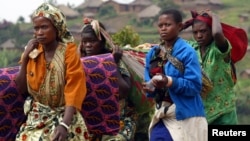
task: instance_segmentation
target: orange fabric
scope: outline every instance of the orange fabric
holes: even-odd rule
[[[81,64],[79,52],[78,53],[76,44],[72,43],[68,43],[68,46],[66,47],[65,58],[65,67],[66,71],[65,78],[65,89],[64,87],[65,105],[67,106],[71,106],[75,107],[79,110],[81,110],[82,104],[83,101],[86,96],[86,78],[82,63]],[[36,91],[39,91],[40,86],[43,81],[44,78],[46,73],[46,64],[45,59],[43,54],[40,54],[37,58],[33,59],[30,59],[30,60],[27,66],[27,79],[31,88]],[[40,44],[38,47],[39,52],[43,52],[42,46]]]
[[[65,77],[66,81],[66,85],[64,90],[65,94],[66,106],[74,106],[78,109],[81,110],[83,100],[85,99],[87,91],[86,84],[86,78],[83,66],[80,59],[80,55],[78,52],[77,47],[76,45],[72,43],[68,43],[68,45],[66,51],[65,61],[66,67],[66,75]]]
[[[44,76],[45,73],[46,75],[46,65],[45,58],[44,58],[42,45],[39,45],[37,49],[38,49],[40,53],[38,57],[34,59],[29,59],[29,62],[28,62],[26,70],[27,70],[27,82],[29,82],[28,85],[30,85],[30,86],[33,90],[38,91],[41,84],[43,80]]]

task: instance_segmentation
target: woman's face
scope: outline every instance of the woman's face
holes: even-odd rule
[[[204,47],[209,45],[212,42],[213,38],[211,29],[206,23],[202,22],[197,22],[193,24],[192,30],[194,39],[195,39],[200,46],[204,46]]]
[[[170,14],[166,15],[168,14],[164,14],[160,16],[159,15],[158,22],[158,31],[162,40],[167,41],[175,40],[175,39],[178,35],[181,28],[181,23],[176,23],[173,17],[174,16]]]
[[[99,40],[98,39],[95,34],[91,33],[82,33],[81,44],[82,45],[81,48],[81,52],[84,52],[85,54],[85,56],[97,55],[101,53],[102,49],[101,45],[101,41]]]
[[[50,20],[44,17],[35,17],[33,20],[34,33],[36,38],[38,41],[40,43],[44,45],[50,44],[51,43],[55,41],[57,37],[57,31],[53,24],[52,24]]]

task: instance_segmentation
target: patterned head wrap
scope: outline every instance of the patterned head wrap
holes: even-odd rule
[[[110,47],[114,48],[114,44],[110,36],[100,25],[98,20],[87,18],[85,18],[83,19],[84,25],[81,30],[82,32],[86,26],[87,28],[87,25],[91,25],[93,30],[94,30],[96,36],[99,40],[103,40],[102,39],[101,35],[105,38],[108,43]]]
[[[32,16],[32,19],[36,17],[41,16],[46,18],[49,19],[56,28],[58,31],[58,36],[62,42],[66,43],[75,41],[72,35],[67,28],[66,19],[64,14],[57,8],[48,3],[43,3],[36,9]]]

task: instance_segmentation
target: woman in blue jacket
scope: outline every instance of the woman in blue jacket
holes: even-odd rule
[[[205,116],[204,107],[202,101],[201,94],[200,96],[202,85],[202,77],[201,68],[195,50],[184,40],[178,35],[182,28],[182,17],[179,11],[173,9],[169,9],[162,12],[158,19],[158,31],[162,41],[159,45],[153,46],[146,56],[145,73],[144,75],[145,83],[143,83],[143,89],[147,94],[148,97],[154,97],[156,104],[156,110],[149,126],[149,135],[150,141],[162,140],[163,141],[207,141],[207,122]],[[149,81],[153,85],[154,89],[150,89],[148,86]],[[181,64],[176,63],[175,59],[177,59]],[[168,54],[173,57],[172,59]],[[178,68],[181,66],[182,64],[182,68]]]

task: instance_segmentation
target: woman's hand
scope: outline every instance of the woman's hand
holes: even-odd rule
[[[199,13],[199,15],[204,15],[202,16],[206,15],[210,17],[212,17],[213,14],[211,10],[209,9],[204,9],[206,10],[201,10]]]
[[[156,74],[152,79],[152,82],[155,87],[155,88],[160,89],[165,88],[167,86],[168,82],[168,77],[163,74],[158,74],[160,73]]]
[[[67,129],[61,125],[58,125],[55,129],[54,133],[51,139],[51,141],[66,141],[66,136],[67,138],[68,133]]]
[[[115,61],[117,64],[119,63],[121,59],[123,54],[123,50],[118,46],[115,46],[113,49],[112,53]]]
[[[26,47],[25,52],[26,52],[30,53],[33,49],[38,47],[39,43],[37,40],[38,39],[33,39],[29,40],[29,41]]]
[[[32,39],[30,40],[29,41],[27,45],[26,44],[25,50],[23,55],[25,55],[22,57],[28,58],[28,56],[30,53],[31,52],[36,48],[38,47],[39,43],[37,40],[38,39]]]
[[[150,88],[146,85],[148,85],[147,82],[142,82],[142,90],[146,93],[153,93],[154,91],[155,90]]]

